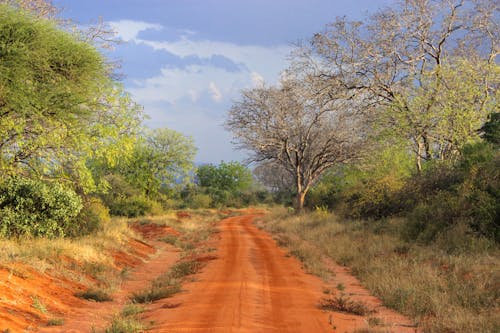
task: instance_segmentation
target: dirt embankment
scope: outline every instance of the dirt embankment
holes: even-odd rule
[[[113,257],[113,264],[116,272],[128,272],[128,276],[115,293],[111,296],[113,301],[101,303],[80,298],[75,295],[88,289],[88,281],[92,282],[93,278],[82,273],[81,264],[63,256],[56,259],[60,261],[59,267],[64,267],[64,275],[52,268],[40,272],[35,269],[41,267],[30,267],[24,264],[12,263],[0,267],[0,332],[23,332],[28,331],[51,332],[88,332],[103,329],[108,325],[114,314],[121,310],[124,304],[128,302],[128,297],[131,292],[139,289],[164,271],[178,259],[178,250],[167,244],[155,241],[151,235],[158,237],[167,233],[173,233],[172,229],[154,226],[136,227],[137,232],[142,233],[147,242],[131,238],[127,242],[122,250],[112,251],[109,255]]]

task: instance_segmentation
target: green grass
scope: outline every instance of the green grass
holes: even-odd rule
[[[120,314],[114,317],[112,322],[110,326],[105,330],[105,333],[137,333],[145,331],[145,326],[141,322],[139,318],[138,318],[140,314],[144,312],[144,307],[140,306],[136,304],[129,304],[123,308]]]
[[[178,279],[190,275],[197,273],[200,269],[201,267],[201,263],[195,260],[189,260],[187,261],[182,261],[172,266],[169,273],[169,277],[171,278]]]
[[[480,240],[471,241],[466,251],[451,253],[437,244],[427,245],[406,242],[400,237],[403,220],[394,219],[376,222],[356,221],[340,221],[332,214],[304,214],[300,216],[291,215],[282,209],[267,216],[260,225],[272,233],[279,243],[304,262],[304,266],[315,273],[320,272],[324,274],[324,269],[319,268],[322,264],[322,258],[327,257],[334,259],[337,263],[350,267],[353,274],[376,296],[382,299],[385,305],[410,317],[427,332],[500,332],[500,319],[498,315],[500,300],[500,271],[494,267],[500,267],[500,250],[496,248],[481,246]],[[449,237],[458,237],[455,233]]]
[[[150,303],[162,299],[171,297],[177,293],[181,291],[180,284],[173,284],[166,286],[158,286],[154,285],[149,288],[139,292],[133,293],[130,299],[133,302],[142,304],[145,303]]]

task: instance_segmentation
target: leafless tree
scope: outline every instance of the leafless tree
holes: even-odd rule
[[[396,3],[393,8],[383,8],[363,22],[351,21],[340,17],[322,32],[315,35],[308,45],[303,45],[296,50],[293,68],[307,73],[316,79],[317,91],[326,94],[331,91],[343,90],[346,98],[364,97],[364,102],[360,106],[366,111],[385,110],[385,126],[405,137],[413,144],[418,170],[422,168],[422,160],[437,158],[443,159],[454,154],[462,142],[474,135],[474,127],[490,113],[497,109],[499,76],[497,60],[499,49],[499,2],[488,0],[405,0]],[[467,99],[471,102],[466,106],[456,102],[461,98],[457,96],[458,81],[468,79],[473,88],[462,92],[468,94]],[[458,121],[465,111],[474,110],[468,114],[464,122]],[[466,134],[458,133],[467,128]]]
[[[226,126],[233,133],[237,146],[252,152],[251,161],[259,163],[275,163],[285,170],[293,181],[296,192],[296,206],[298,213],[302,210],[307,192],[324,171],[337,164],[347,162],[357,157],[366,137],[366,132],[360,129],[360,119],[354,110],[344,101],[329,100],[326,102],[310,90],[306,82],[290,77],[282,81],[280,87],[260,87],[242,92],[241,99],[234,104],[229,112]]]
[[[0,0],[0,4],[6,4],[10,6],[28,11],[34,16],[38,18],[42,18],[51,20],[55,22],[65,29],[74,33],[83,41],[104,49],[112,49],[118,42],[115,31],[100,18],[93,24],[87,25],[86,29],[83,29],[70,19],[63,19],[60,15],[63,10],[55,6],[51,0]],[[110,63],[110,67],[115,68],[119,65],[115,63]]]

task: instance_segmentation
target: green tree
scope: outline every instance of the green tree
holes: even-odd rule
[[[227,204],[228,199],[232,196],[238,196],[251,188],[253,184],[253,179],[251,171],[241,163],[233,161],[234,162],[222,162],[218,165],[206,164],[197,168],[196,175],[197,183],[204,191],[210,195],[215,203],[222,204]]]
[[[184,183],[188,181],[194,168],[193,160],[196,153],[196,148],[192,138],[170,129],[164,128],[159,129],[145,130],[143,135],[140,136],[133,149],[132,155],[127,159],[125,159],[109,171],[123,176],[127,182],[147,196],[152,198],[161,191],[162,187],[171,188]]]
[[[494,111],[498,104],[499,67],[497,61],[499,48],[498,1],[454,0],[446,1],[402,0],[390,8],[386,6],[363,21],[349,21],[345,18],[338,18],[322,32],[314,35],[309,44],[297,49],[293,67],[315,82],[317,94],[333,99],[356,100],[356,108],[374,120],[385,116],[383,126],[406,140],[413,151],[417,168],[421,172],[424,161],[436,159],[455,160],[462,146],[477,139],[477,130],[490,112]]]
[[[44,19],[38,19],[22,11],[6,5],[0,5],[0,178],[18,174],[31,175],[43,178],[57,178],[72,182],[82,192],[89,192],[96,188],[86,163],[89,158],[102,157],[111,162],[119,155],[131,150],[134,134],[141,120],[141,110],[118,85],[111,80],[109,70],[102,55],[91,45],[82,41],[79,37],[59,29],[54,22]]]

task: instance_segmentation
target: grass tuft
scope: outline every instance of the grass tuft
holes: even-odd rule
[[[52,318],[48,320],[47,325],[48,326],[62,326],[64,323],[64,319],[62,318]]]
[[[102,302],[111,301],[112,299],[110,295],[106,292],[102,290],[98,289],[88,289],[88,290],[81,292],[76,293],[75,296],[88,300],[91,300],[97,302]]]
[[[339,296],[337,297],[329,298],[325,298],[321,300],[320,304],[320,308],[323,310],[341,312],[363,316],[369,314],[373,312],[373,310],[369,309],[365,303],[358,301],[352,300],[344,296]]]
[[[48,312],[46,307],[44,303],[36,296],[33,296],[32,298],[33,304],[32,302],[32,307],[36,309],[42,313],[46,314]]]

